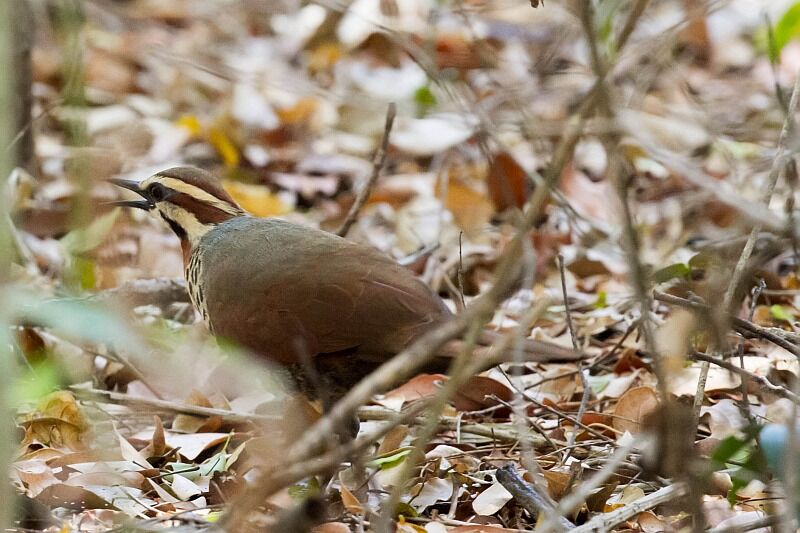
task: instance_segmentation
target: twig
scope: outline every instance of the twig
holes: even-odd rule
[[[709,529],[706,533],[740,533],[758,529],[774,527],[780,523],[782,519],[782,517],[778,515],[772,515],[770,516],[763,516],[744,522],[738,522],[726,527],[717,527]]]
[[[739,333],[748,337],[759,338],[766,340],[788,351],[800,359],[800,347],[783,337],[773,332],[769,329],[755,324],[747,320],[733,316],[731,318],[732,324]],[[658,292],[654,292],[654,299],[661,302],[686,308],[709,313],[710,309],[705,303],[690,300],[669,294]]]
[[[138,407],[198,416],[212,417],[219,417],[230,423],[248,423],[257,422],[274,423],[281,420],[281,417],[255,414],[241,413],[228,410],[191,405],[159,399],[151,399],[136,397],[121,393],[96,389],[86,389],[78,386],[74,386],[69,389],[81,400],[124,405],[130,407]]]
[[[727,361],[699,352],[694,352],[691,357],[694,359],[716,365],[739,375],[744,379],[745,378],[757,384],[765,391],[790,400],[796,403],[800,403],[800,398],[792,392],[784,387],[771,383],[767,378],[760,376],[748,371],[741,367],[738,367]]]
[[[778,139],[777,152],[772,162],[768,179],[767,187],[760,200],[761,204],[768,208],[779,178],[783,174],[786,167],[787,158],[785,154],[787,140],[793,128],[796,113],[800,99],[800,73],[798,73],[791,95],[787,113]],[[739,257],[724,295],[721,311],[722,315],[733,314],[734,299],[755,246],[757,239],[763,228],[760,224],[756,224],[752,229]],[[693,407],[696,421],[698,419],[704,397],[704,391],[709,369],[709,362],[702,362]],[[718,346],[717,350],[723,350],[724,346]]]
[[[393,101],[388,107],[382,141],[374,156],[372,172],[367,181],[359,193],[346,218],[340,227],[335,233],[342,237],[346,236],[352,226],[355,222],[360,211],[366,202],[384,166],[388,151],[389,138],[393,125],[396,114],[396,106]]]
[[[189,295],[185,281],[177,278],[155,278],[129,281],[115,288],[102,291],[90,297],[91,300],[103,303],[115,303],[120,302],[131,307],[137,307],[143,305],[151,305],[164,306],[173,303],[190,303]]]
[[[519,441],[523,436],[512,429],[505,429],[501,426],[487,424],[465,423],[458,417],[442,416],[438,418],[440,426],[453,430],[457,430],[461,432],[511,443]],[[359,420],[387,420],[392,421],[397,418],[398,413],[379,406],[364,406],[358,409]],[[546,438],[530,430],[524,437],[530,439],[535,448],[546,448],[551,445]],[[408,419],[409,422],[423,423],[424,419],[420,418]]]
[[[517,503],[527,511],[533,519],[541,515],[547,516],[555,513],[555,505],[549,497],[549,495],[541,494],[531,485],[526,482],[517,472],[512,463],[497,470],[496,475],[497,480],[508,492],[512,494]],[[563,516],[557,515],[557,519],[560,525],[564,529],[571,530],[575,528],[575,524]]]
[[[741,408],[745,416],[750,423],[754,424],[755,422],[750,406],[748,395],[749,382],[747,376],[742,375],[741,390],[742,395]],[[752,322],[759,298],[766,286],[765,280],[761,277],[758,284],[751,290],[751,299],[748,320]],[[739,360],[740,368],[745,368],[744,359],[744,338],[738,342],[737,353]]]
[[[462,246],[463,230],[459,234],[459,260],[458,264],[457,273],[458,291],[460,299],[462,309],[466,307],[466,304],[464,294],[463,271],[463,259]]]
[[[569,303],[566,282],[565,268],[563,255],[560,252],[557,257],[561,281],[562,291],[565,308],[567,325],[572,341],[573,347],[577,352],[579,344],[574,328]],[[590,394],[590,388],[586,377],[583,370],[583,366],[579,361],[578,366],[578,373],[582,389],[582,394],[577,416],[577,420],[582,420],[585,413]],[[564,462],[570,457],[577,435],[577,430],[570,434],[568,441],[568,448],[563,460]]]
[[[688,493],[687,485],[681,482],[669,485],[613,511],[596,516],[584,524],[573,529],[571,533],[591,533],[610,530],[641,513],[669,501],[682,497]]]
[[[387,499],[383,502],[380,516],[374,525],[376,531],[388,533],[394,529],[391,524],[397,507],[401,501],[405,486],[417,466],[424,458],[424,448],[434,437],[438,428],[438,420],[447,404],[474,372],[471,357],[474,351],[480,331],[484,323],[483,317],[477,315],[468,326],[464,347],[460,354],[453,360],[448,371],[449,378],[433,398],[426,412],[426,420],[414,441],[412,451],[400,467],[400,470],[395,479],[395,484]]]

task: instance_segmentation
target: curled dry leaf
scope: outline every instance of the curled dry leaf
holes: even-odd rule
[[[358,499],[347,486],[343,478],[343,473],[341,470],[339,474],[340,492],[342,503],[347,511],[353,514],[364,514],[364,507]]]
[[[626,431],[635,434],[641,432],[643,419],[657,408],[659,404],[657,394],[655,390],[649,387],[637,387],[629,390],[619,398],[614,411],[613,427],[622,432]]]
[[[487,407],[491,407],[499,404],[498,399],[504,402],[510,402],[513,398],[513,392],[508,386],[494,379],[484,376],[472,376],[467,381],[458,391],[454,400],[455,408],[459,411],[476,411]]]
[[[440,387],[441,383],[447,379],[447,376],[440,374],[421,374],[416,376],[401,386],[396,388],[384,395],[375,399],[375,402],[388,408],[398,410],[407,402],[430,397],[436,394]]]

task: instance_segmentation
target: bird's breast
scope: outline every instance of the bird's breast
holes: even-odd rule
[[[213,331],[211,323],[209,319],[208,309],[201,281],[202,277],[202,267],[201,252],[199,248],[195,248],[190,254],[186,265],[185,276],[191,301],[196,310],[200,313],[209,330]]]

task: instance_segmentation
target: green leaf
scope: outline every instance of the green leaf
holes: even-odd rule
[[[373,467],[379,467],[382,469],[387,469],[397,465],[408,455],[412,452],[412,448],[405,448],[389,455],[373,459],[368,464]]]
[[[216,472],[224,472],[227,468],[227,454],[224,452],[220,452],[202,462],[200,465],[199,473],[204,476],[208,476]]]
[[[793,316],[786,311],[782,306],[776,304],[769,307],[770,315],[774,318],[778,320],[782,320],[788,322],[792,322]]]
[[[737,502],[737,491],[745,487],[749,483],[746,480],[734,477],[731,478],[732,485],[727,494],[727,500],[730,506],[734,506]]]
[[[726,463],[732,459],[738,452],[748,445],[749,441],[740,439],[734,436],[730,436],[720,442],[712,454],[711,459],[720,463]]]
[[[171,483],[173,480],[173,474],[179,474],[192,482],[201,476],[200,468],[194,464],[178,462],[171,462],[166,464],[166,468],[170,470],[171,474],[164,474],[163,477],[164,480]]]
[[[428,109],[436,105],[438,100],[431,90],[429,84],[418,88],[414,95],[414,100],[418,107],[418,112],[422,114]]]
[[[419,516],[415,509],[407,503],[402,502],[397,505],[395,509],[395,517],[396,519],[401,516],[414,518]]]
[[[675,263],[656,271],[653,275],[653,279],[655,283],[663,283],[675,279],[688,279],[691,274],[691,269],[687,264],[681,263]]]
[[[700,252],[689,259],[688,264],[690,268],[701,270],[706,269],[713,265],[714,261],[714,257],[711,253],[707,252]]]
[[[602,309],[607,307],[607,295],[606,291],[598,291],[597,298],[593,305],[594,309]]]
[[[587,376],[587,381],[593,393],[598,394],[602,392],[609,384],[614,377],[613,374],[605,374],[591,375]]]
[[[70,255],[77,255],[86,253],[99,246],[110,232],[121,210],[116,208],[92,221],[88,226],[76,229],[66,234],[59,242]]]
[[[778,21],[775,26],[773,31],[774,39],[774,47],[770,46],[770,59],[776,62],[782,50],[791,40],[800,36],[800,1],[791,6]]]

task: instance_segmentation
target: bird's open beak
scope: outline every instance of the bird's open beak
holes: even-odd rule
[[[140,201],[134,201],[130,200],[126,201],[117,201],[109,203],[112,205],[122,207],[131,207],[146,210],[148,211],[154,208],[155,204],[145,191],[141,190],[138,182],[131,180],[126,180],[113,178],[108,180],[115,185],[132,191],[145,199]]]

